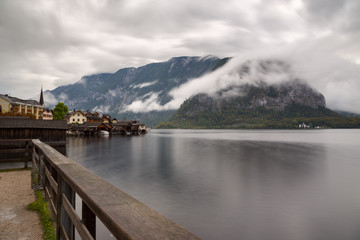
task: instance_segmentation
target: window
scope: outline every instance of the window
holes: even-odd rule
[[[80,115],[78,112],[77,116],[79,117]]]
[[[73,117],[73,122],[75,122],[75,119]]]
[[[2,113],[2,106],[0,104],[0,113]]]

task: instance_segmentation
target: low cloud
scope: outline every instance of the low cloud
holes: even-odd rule
[[[196,79],[193,79],[171,91],[170,96],[174,99],[165,105],[168,108],[176,109],[188,98],[197,94],[204,93],[215,97],[217,92],[233,86],[240,86],[246,84],[251,84],[255,85],[264,82],[271,85],[276,84],[295,79],[302,79],[315,89],[323,94],[326,98],[328,107],[335,110],[343,110],[360,113],[360,100],[357,95],[360,91],[360,66],[349,59],[338,56],[335,51],[337,46],[332,43],[325,44],[323,39],[311,42],[301,42],[283,47],[275,48],[270,50],[264,49],[257,51],[249,52],[240,57],[234,57],[231,61],[221,68],[211,73]],[[245,66],[249,67],[248,74],[244,74],[238,70]],[[267,69],[263,69],[262,62],[268,61]],[[229,91],[228,95],[233,94]]]
[[[111,106],[107,105],[101,105],[97,106],[91,109],[92,112],[109,113]]]
[[[68,95],[64,93],[61,93],[61,95],[60,93],[58,97],[59,101],[64,102],[66,102],[68,99]]]
[[[159,111],[163,110],[167,110],[165,106],[160,105],[158,98],[160,93],[159,92],[157,93],[150,93],[146,94],[142,100],[136,100],[134,101],[129,105],[125,108],[125,111],[130,111],[138,113],[139,112]]]
[[[87,85],[86,78],[84,77],[83,76],[80,80],[75,83],[76,84],[80,84],[84,86],[85,88]]]
[[[57,98],[51,93],[49,91],[45,91],[44,94],[44,100],[45,106],[49,107],[53,107],[54,106],[59,102]]]
[[[136,88],[142,88],[150,86],[155,84],[159,81],[153,81],[151,82],[147,82],[131,86],[129,87]]]

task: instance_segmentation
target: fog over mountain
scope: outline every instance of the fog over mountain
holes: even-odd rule
[[[338,91],[343,93],[345,98],[344,91],[351,91],[346,84],[340,87],[335,80],[341,77],[341,73],[325,76],[329,79],[316,78],[320,75],[314,74],[297,60],[295,55],[290,60],[278,54],[276,58],[258,58],[248,59],[236,57],[222,59],[214,56],[200,57],[174,57],[165,62],[152,63],[138,68],[127,68],[121,69],[114,73],[106,73],[84,76],[77,82],[73,84],[59,87],[51,91],[45,91],[45,100],[49,106],[53,105],[62,100],[72,109],[98,111],[111,114],[117,117],[141,117],[146,119],[143,114],[155,111],[176,111],[186,99],[199,94],[205,94],[211,97],[236,97],[242,95],[241,86],[253,86],[257,87],[270,86],[278,86],[284,84],[294,84],[300,81],[325,95],[328,108],[352,111],[351,107],[336,99],[338,92],[327,88],[322,88],[321,81],[334,80],[334,86],[338,86]],[[273,55],[269,53],[262,55],[267,56]],[[317,73],[323,69],[316,69]],[[297,95],[302,94],[298,90]],[[354,68],[354,72],[359,70]],[[304,96],[308,93],[304,91]],[[340,81],[340,85],[344,83]]]

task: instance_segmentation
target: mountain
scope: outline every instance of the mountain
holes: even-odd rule
[[[232,128],[255,127],[285,127],[278,123],[290,118],[340,117],[340,115],[326,108],[326,102],[324,96],[312,88],[304,81],[299,78],[288,63],[274,59],[256,59],[244,61],[235,60],[230,58],[220,58],[213,56],[206,57],[175,57],[163,62],[153,63],[136,68],[123,68],[114,73],[102,73],[83,77],[76,83],[44,92],[45,101],[48,107],[51,100],[55,104],[59,101],[65,102],[69,109],[75,109],[95,111],[109,114],[117,118],[137,119],[151,127],[155,127],[159,122],[164,122],[160,127],[213,127]],[[291,121],[287,127],[296,126],[296,121]]]
[[[201,128],[246,128],[267,127],[267,124],[272,124],[286,119],[297,118],[330,117],[341,117],[337,113],[326,108],[325,99],[323,95],[311,88],[305,83],[299,80],[296,80],[275,85],[266,85],[254,86],[248,84],[231,89],[233,93],[238,93],[231,96],[223,95],[224,91],[219,91],[217,96],[211,96],[204,94],[199,94],[190,98],[183,103],[170,121],[159,125],[159,127],[165,128],[169,127],[184,128],[200,127]],[[294,128],[299,123],[293,122]]]
[[[227,62],[229,58],[222,59],[212,56],[206,57],[175,57],[165,62],[153,63],[136,68],[123,68],[114,73],[104,73],[87,76],[82,77],[79,81],[73,84],[59,87],[51,91],[44,92],[46,103],[52,102],[54,106],[59,101],[65,102],[69,109],[78,109],[96,111],[106,113],[118,118],[136,118],[149,125],[155,125],[160,121],[168,118],[177,110],[165,107],[172,99],[169,93],[172,89],[178,87],[191,79],[197,78],[215,70]],[[158,116],[157,111],[161,111],[160,116]]]
[[[234,69],[230,75],[236,74],[237,78],[225,87],[210,94],[198,94],[191,97],[182,104],[179,109],[170,120],[159,125],[158,127],[165,128],[191,128],[195,127],[202,128],[253,128],[294,127],[298,126],[298,122],[295,118],[310,118],[333,117],[337,118],[341,117],[338,113],[326,108],[326,102],[323,95],[308,85],[305,81],[301,80],[294,75],[286,63],[276,60],[261,60],[259,61],[246,61],[241,66]],[[225,81],[221,77],[220,81]],[[238,84],[233,84],[235,80]],[[292,119],[289,124],[289,119]]]

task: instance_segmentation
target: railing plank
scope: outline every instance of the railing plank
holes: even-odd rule
[[[0,149],[0,153],[20,153],[18,152],[23,153],[27,150],[23,148],[19,149]]]
[[[55,192],[57,195],[58,193],[58,188],[57,190],[58,185],[55,181],[52,176],[48,170],[46,166],[44,166],[45,170],[45,174],[52,188]]]
[[[36,159],[38,162],[39,158],[39,156],[36,152],[34,147],[33,149],[33,159]]]
[[[25,162],[25,159],[23,158],[11,158],[9,159],[0,159],[0,163],[6,163]]]
[[[86,227],[82,222],[78,215],[77,215],[75,211],[68,200],[65,195],[62,195],[62,202],[65,210],[75,226],[82,240],[92,240],[94,239]]]
[[[69,237],[68,237],[66,232],[63,226],[61,226],[60,230],[61,234],[60,232],[61,236],[61,239],[68,240],[69,240]]]
[[[45,186],[45,190],[48,197],[48,202],[49,202],[52,209],[51,209],[53,214],[55,215],[53,216],[57,216],[57,211],[53,201],[53,197],[51,196],[47,186]]]
[[[171,239],[175,240],[180,239],[200,239],[188,231],[127,194],[117,188],[78,164],[65,157],[54,149],[38,140],[33,140],[33,142],[41,151],[51,165],[88,206],[117,239]]]

